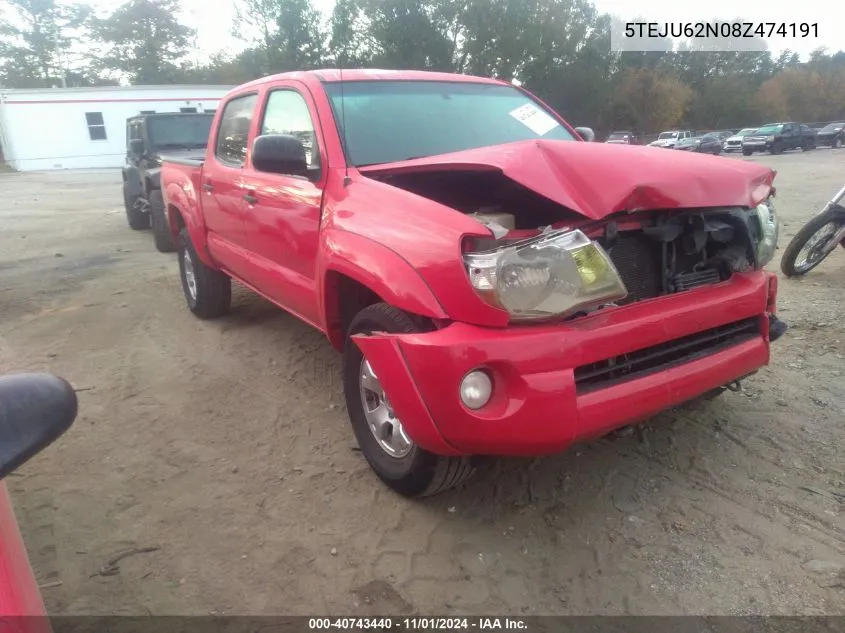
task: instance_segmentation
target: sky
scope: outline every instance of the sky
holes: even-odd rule
[[[748,22],[818,23],[818,37],[800,38],[786,38],[776,37],[768,40],[769,49],[775,56],[787,48],[800,54],[805,60],[815,48],[827,47],[830,53],[845,47],[841,34],[845,20],[845,4],[834,0],[710,0],[695,2],[682,2],[678,0],[592,0],[601,13],[610,13],[628,21],[640,17],[646,22],[685,22],[708,21],[715,19],[730,20],[738,18]],[[197,29],[197,43],[200,50],[209,53],[223,49],[234,53],[245,45],[231,35],[231,25],[234,18],[233,0],[183,0],[185,23]],[[327,14],[331,11],[335,0],[313,0],[315,7]],[[114,1],[101,0],[101,6],[114,7]]]

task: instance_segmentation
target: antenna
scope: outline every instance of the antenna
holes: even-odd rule
[[[346,136],[345,108],[344,93],[343,70],[343,56],[345,58],[348,42],[344,46],[339,62],[340,88],[340,99],[342,139],[341,139],[344,151],[345,173],[343,182],[343,186],[346,187],[350,184],[349,170],[348,166],[349,160],[349,154]]]

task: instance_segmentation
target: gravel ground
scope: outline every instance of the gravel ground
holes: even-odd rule
[[[237,290],[232,315],[208,324],[192,317],[184,306],[174,257],[155,252],[149,233],[128,230],[122,208],[117,172],[65,172],[44,174],[0,174],[2,234],[0,238],[0,366],[4,371],[49,370],[68,378],[80,391],[80,417],[67,435],[7,480],[32,561],[51,614],[402,614],[845,614],[845,520],[843,443],[845,347],[842,321],[845,251],[839,251],[802,281],[781,279],[781,313],[792,329],[774,345],[772,364],[744,384],[745,390],[697,407],[682,407],[656,417],[634,434],[604,439],[547,459],[494,461],[462,488],[425,501],[406,501],[381,486],[356,450],[342,402],[338,356],[318,333],[246,291]],[[778,169],[778,210],[786,224],[780,247],[842,185],[845,151],[819,150],[753,158]],[[159,548],[122,559],[115,575],[97,574],[107,560],[130,548]]]

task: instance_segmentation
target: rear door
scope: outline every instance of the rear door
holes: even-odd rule
[[[244,169],[244,192],[248,197],[244,211],[248,244],[254,257],[252,277],[255,287],[269,298],[312,324],[319,325],[317,297],[316,268],[323,192],[327,173],[327,157],[316,108],[309,91],[300,82],[286,81],[273,85],[262,98],[261,116],[256,128],[256,136],[274,134],[293,135],[304,144],[309,177],[280,173],[262,173],[250,165]]]
[[[207,233],[209,251],[216,262],[222,267],[237,276],[244,276],[248,271],[248,250],[243,218],[243,213],[245,202],[243,198],[243,170],[246,160],[248,143],[253,130],[254,114],[258,100],[257,92],[234,95],[222,107],[222,112],[216,128],[212,130],[209,144],[212,151],[207,152],[207,158],[202,169],[201,185],[202,207]]]

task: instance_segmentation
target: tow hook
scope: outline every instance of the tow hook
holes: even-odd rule
[[[786,332],[788,328],[787,324],[779,319],[773,314],[768,314],[769,322],[769,338],[770,342],[774,342]]]

